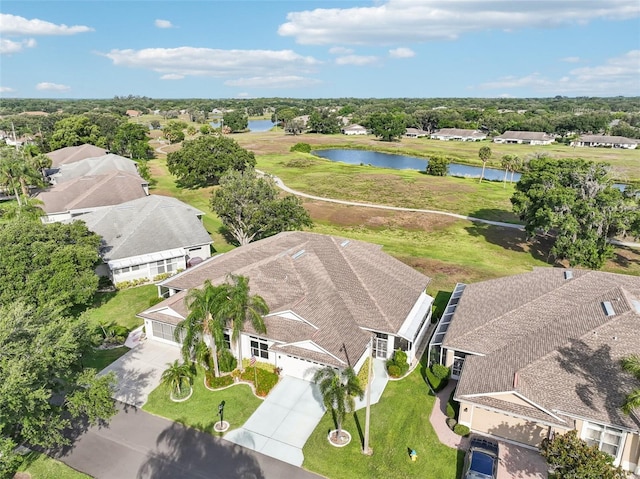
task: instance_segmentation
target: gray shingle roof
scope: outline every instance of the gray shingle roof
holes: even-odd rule
[[[138,173],[136,161],[114,154],[108,154],[102,156],[89,158],[71,163],[62,165],[58,168],[57,172],[51,175],[53,181],[57,184],[76,178],[84,176],[96,176],[116,171],[124,171],[134,174]]]
[[[450,128],[443,128],[432,134],[432,136],[441,136],[462,137],[485,138],[487,135],[477,130],[466,129]]]
[[[619,366],[620,359],[632,354],[640,354],[640,313],[632,301],[640,297],[640,277],[590,271],[573,270],[573,278],[565,279],[564,269],[537,268],[530,273],[469,285],[465,289],[443,342],[444,347],[484,355],[467,357],[457,391],[458,397],[510,391],[515,391],[549,411],[558,411],[607,423],[638,429],[639,423],[631,416],[623,416],[619,410],[625,395],[633,389],[633,381]],[[605,301],[611,302],[615,315],[607,316],[603,307]]]
[[[115,171],[104,175],[80,177],[49,188],[36,196],[44,203],[43,210],[49,214],[107,206],[118,204],[135,199],[147,196],[144,187],[148,183],[137,174]]]
[[[554,137],[544,132],[522,131],[506,131],[501,135],[496,138],[506,139],[521,140],[531,140],[546,141],[553,140]]]
[[[150,195],[114,206],[83,214],[74,219],[85,221],[89,229],[103,237],[102,257],[104,261],[108,261],[173,249],[213,243],[211,238],[199,219],[204,213],[174,198],[157,195]]]
[[[108,150],[88,144],[83,145],[63,148],[45,154],[52,160],[52,166],[57,167],[61,165],[71,163],[88,158],[103,156],[107,154]]]
[[[263,296],[270,308],[270,314],[292,312],[318,329],[310,330],[291,320],[286,320],[302,334],[332,354],[346,360],[344,348],[352,361],[359,358],[366,348],[369,338],[362,328],[394,333],[398,331],[420,295],[426,288],[429,278],[383,252],[380,246],[358,241],[305,232],[287,232],[250,244],[210,259],[195,267],[165,281],[162,285],[182,291],[201,286],[207,278],[217,285],[224,281],[229,273],[244,275],[250,279],[251,293]],[[270,330],[267,322],[267,337],[286,343],[290,342],[290,332],[276,329]],[[148,318],[148,311],[140,314]],[[330,364],[328,356],[323,362]]]
[[[578,141],[584,142],[597,143],[627,144],[636,144],[640,143],[640,141],[636,139],[632,139],[620,136],[594,135],[581,135]]]

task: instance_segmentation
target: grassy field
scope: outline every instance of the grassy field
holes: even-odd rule
[[[143,323],[142,319],[136,317],[136,314],[149,307],[150,301],[157,297],[157,287],[151,284],[141,286],[115,292],[101,293],[96,293],[92,306],[84,313],[87,317],[90,323],[96,325],[117,324],[126,327],[131,330]]]
[[[33,451],[24,457],[24,462],[18,470],[21,475],[16,477],[23,479],[31,478],[34,479],[87,479],[91,477],[75,470],[58,461],[47,456]]]
[[[352,443],[342,448],[336,448],[330,445],[327,439],[327,432],[335,428],[331,413],[326,413],[303,448],[304,460],[303,467],[332,479],[338,479],[346,477],[399,479],[412,478],[438,479],[459,477],[465,453],[446,447],[440,443],[429,421],[429,416],[435,401],[421,375],[420,366],[404,380],[389,382],[379,403],[371,407],[370,430],[370,445],[373,450],[373,456],[364,456],[362,452],[365,410],[348,415],[342,427],[352,435]],[[412,449],[416,450],[419,458],[415,463],[411,461],[408,452]]]
[[[211,391],[205,388],[203,383],[204,377],[200,369],[193,383],[193,395],[185,402],[177,403],[170,400],[168,387],[161,385],[150,394],[147,403],[142,407],[146,411],[164,417],[208,433],[215,434],[213,429],[214,423],[220,420],[217,415],[218,405],[225,400],[224,420],[230,422],[230,429],[235,429],[242,426],[260,404],[262,400],[254,396],[250,386],[246,384],[239,384],[223,390]]]
[[[127,347],[123,346],[118,348],[99,350],[100,349],[95,349],[88,355],[83,356],[82,362],[83,368],[92,368],[98,371],[100,371],[131,350]]]

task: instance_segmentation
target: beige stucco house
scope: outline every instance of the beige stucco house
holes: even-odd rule
[[[533,447],[537,447],[544,438],[576,429],[581,438],[612,455],[615,462],[628,471],[640,473],[640,411],[625,416],[621,409],[625,396],[640,385],[619,366],[621,358],[640,354],[640,277],[592,271],[551,268],[535,268],[533,272],[468,285],[458,284],[430,343],[430,359],[452,367],[452,379],[458,379],[454,398],[460,402],[459,422],[478,432]]]
[[[165,300],[139,314],[144,320],[148,337],[153,340],[175,344],[175,326],[189,314],[184,302],[188,289],[201,287],[207,278],[215,285],[226,281],[230,273],[248,277],[251,293],[263,296],[271,311],[264,317],[267,334],[259,334],[248,325],[241,335],[242,357],[254,356],[260,361],[271,363],[282,369],[282,374],[309,380],[318,368],[329,366],[341,369],[351,365],[357,372],[367,358],[371,342],[375,358],[387,359],[399,348],[407,352],[408,361],[414,361],[427,344],[433,298],[425,293],[429,278],[383,252],[380,246],[343,238],[305,232],[284,232],[208,259],[190,269],[159,283],[159,293]],[[227,330],[227,345],[237,357],[236,344],[231,344]]]
[[[443,128],[431,134],[429,138],[445,141],[480,141],[486,139],[487,135],[479,130],[452,128]]]
[[[580,147],[598,147],[611,148],[632,149],[636,149],[640,140],[618,136],[598,135],[582,135],[575,141],[571,142],[571,146]]]
[[[555,141],[555,137],[544,132],[522,131],[506,131],[502,134],[493,138],[493,143],[514,144],[545,145],[549,145]]]

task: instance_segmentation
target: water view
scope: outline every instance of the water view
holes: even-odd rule
[[[262,119],[260,120],[248,120],[248,127],[251,132],[262,132],[271,130],[275,124],[269,119]]]
[[[359,165],[361,164],[387,168],[400,169],[408,169],[424,171],[428,163],[428,159],[402,155],[383,153],[373,151],[344,149],[313,150],[313,154],[332,161],[341,162]],[[454,163],[449,164],[449,175],[461,177],[479,178],[482,171],[481,167],[470,166]],[[486,168],[484,177],[488,180],[503,180],[505,171],[501,169],[490,168]],[[516,172],[513,177],[513,181],[519,181],[521,174]],[[507,179],[510,180],[510,172]]]

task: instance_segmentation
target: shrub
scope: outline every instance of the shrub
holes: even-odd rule
[[[216,377],[213,371],[206,370],[205,373],[205,377],[207,386],[214,389],[222,388],[233,384],[234,380],[233,375],[227,375]]]
[[[255,362],[257,363],[253,366],[250,365],[250,359],[244,358],[242,362],[243,368],[244,369],[249,369],[249,368],[253,371],[254,366],[257,368],[259,369],[263,369],[266,371],[270,372],[274,372],[275,371],[275,367],[273,364],[260,361]]]
[[[363,390],[366,389],[368,382],[368,375],[369,363],[370,359],[368,358],[367,358],[364,363],[357,375],[357,378],[360,385]]]
[[[165,299],[164,297],[158,296],[157,297],[151,298],[149,301],[149,307],[151,307],[159,303]]]
[[[168,278],[173,275],[171,274],[173,273],[167,272],[165,273],[158,274],[153,277],[153,282],[158,282]]]
[[[240,376],[242,380],[254,383],[256,395],[263,397],[267,396],[270,391],[277,383],[279,378],[277,374],[274,373],[261,368],[256,368],[254,372],[254,367],[252,367],[245,370]],[[257,379],[257,384],[255,384],[256,377]]]
[[[431,367],[434,376],[441,380],[448,379],[450,374],[450,369],[438,363],[434,363]]]
[[[447,418],[446,421],[447,426],[452,430],[457,426],[457,420],[453,418]]]
[[[453,406],[451,401],[449,401],[446,406],[446,416],[449,418],[455,418],[456,416],[455,410]]]
[[[456,424],[453,429],[454,433],[464,437],[468,436],[470,434],[470,430],[467,426],[460,424]]]
[[[441,156],[431,156],[428,161],[428,164],[426,168],[426,174],[434,176],[446,176],[448,172],[449,160],[448,158]]]
[[[402,373],[400,369],[396,364],[392,363],[393,364],[388,365],[387,369],[389,376],[394,377],[392,378],[397,378],[402,376]]]
[[[150,280],[147,278],[140,278],[138,279],[120,282],[115,284],[115,289],[120,290],[126,289],[147,283]]]
[[[312,148],[310,144],[306,143],[297,143],[291,147],[290,150],[291,152],[295,152],[310,153]]]
[[[460,403],[454,400],[455,391],[456,390],[452,391],[449,397],[446,407],[446,416],[454,418],[458,418]]]
[[[226,348],[218,350],[218,364],[220,371],[225,372],[230,372],[237,368],[237,360],[229,349]]]
[[[425,372],[426,377],[432,389],[436,392],[440,391],[444,386],[443,381],[434,376],[431,370],[432,369],[427,368]]]

